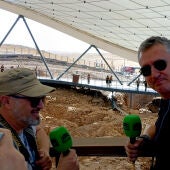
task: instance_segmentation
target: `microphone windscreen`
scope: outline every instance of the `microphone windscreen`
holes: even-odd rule
[[[55,128],[50,132],[50,135],[49,133],[51,143],[56,151],[57,152],[61,153],[62,152],[67,152],[72,146],[72,139],[70,134],[66,128],[62,126]]]
[[[123,122],[123,126],[124,132],[126,135],[127,136],[131,138],[137,138],[135,137],[140,136],[142,128],[141,120],[139,116],[134,114],[128,114],[130,115],[125,116]]]

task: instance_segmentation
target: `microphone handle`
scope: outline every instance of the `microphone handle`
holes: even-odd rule
[[[57,152],[55,156],[55,160],[56,168],[57,168],[60,156],[61,153],[59,153]],[[67,156],[69,154],[70,150],[69,149],[64,152],[62,152],[63,154],[63,156]]]
[[[133,144],[135,143],[136,139],[135,137],[130,137],[130,143]],[[135,161],[133,161],[133,166],[135,167]],[[134,169],[135,169],[136,168],[134,168]]]
[[[136,139],[135,137],[130,137],[130,143],[133,144],[135,143]]]

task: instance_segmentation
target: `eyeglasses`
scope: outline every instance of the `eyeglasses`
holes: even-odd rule
[[[166,69],[167,65],[167,62],[165,60],[159,59],[161,60],[157,60],[154,62],[153,63],[154,68],[158,70],[158,71],[162,71]],[[143,66],[140,70],[141,74],[146,77],[146,76],[150,76],[151,74],[151,65],[147,65]]]
[[[31,104],[31,105],[33,108],[37,107],[37,106],[40,102],[41,100],[44,104],[45,100],[45,96],[41,97],[32,97],[20,96],[14,95],[10,95],[11,97],[19,99],[24,99],[28,100]]]

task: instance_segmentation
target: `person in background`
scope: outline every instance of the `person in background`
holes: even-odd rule
[[[0,128],[0,160],[0,169],[3,170],[27,170],[27,165],[25,161],[24,157],[20,152],[16,150],[13,144],[12,138],[12,134],[11,134],[10,130],[2,128]]]
[[[28,170],[40,170],[38,169],[46,170],[50,170],[52,166],[52,162],[50,158],[49,151],[51,144],[48,136],[40,125],[40,121],[41,122],[39,113],[44,107],[44,103],[46,95],[51,92],[55,90],[55,88],[41,84],[37,78],[34,71],[26,68],[13,68],[0,73],[0,127],[9,129],[11,131],[15,148],[21,152],[24,157],[27,164]],[[68,170],[64,167],[72,167],[73,170],[77,170],[79,168],[77,158],[75,151],[71,151],[67,156],[62,157],[62,155],[60,156],[59,167],[57,167],[57,170]]]
[[[106,78],[106,84],[108,88],[109,85],[109,75],[107,75]]]
[[[145,91],[147,90],[147,81],[146,80],[142,83],[144,83]]]
[[[90,84],[90,74],[88,72],[87,79],[88,84]]]
[[[138,55],[139,63],[141,67],[141,73],[144,77],[149,86],[159,93],[162,99],[161,98],[160,108],[156,122],[144,130],[142,135],[137,138],[136,142],[132,145],[129,141],[125,146],[125,150],[130,161],[135,162],[138,156],[141,151],[146,152],[153,154],[152,164],[150,169],[155,170],[159,170],[170,169],[169,158],[165,153],[170,150],[170,140],[169,136],[170,130],[170,40],[164,37],[154,36],[147,39],[141,44],[139,48]]]
[[[4,65],[1,65],[1,72],[5,71],[4,70]]]
[[[113,79],[112,74],[109,78],[109,87],[111,87]]]
[[[138,91],[139,89],[140,82],[139,77],[136,82],[137,88]]]

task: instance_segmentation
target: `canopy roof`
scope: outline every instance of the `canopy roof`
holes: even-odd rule
[[[95,45],[99,48],[117,55],[132,61],[137,61],[137,50],[139,46],[142,41],[150,36],[156,35],[159,36],[163,36],[170,38],[170,0],[145,0],[141,1],[137,0],[71,0],[0,0],[0,8],[7,10],[16,14],[25,16],[25,17],[46,25],[65,33],[85,42],[90,44]]]

